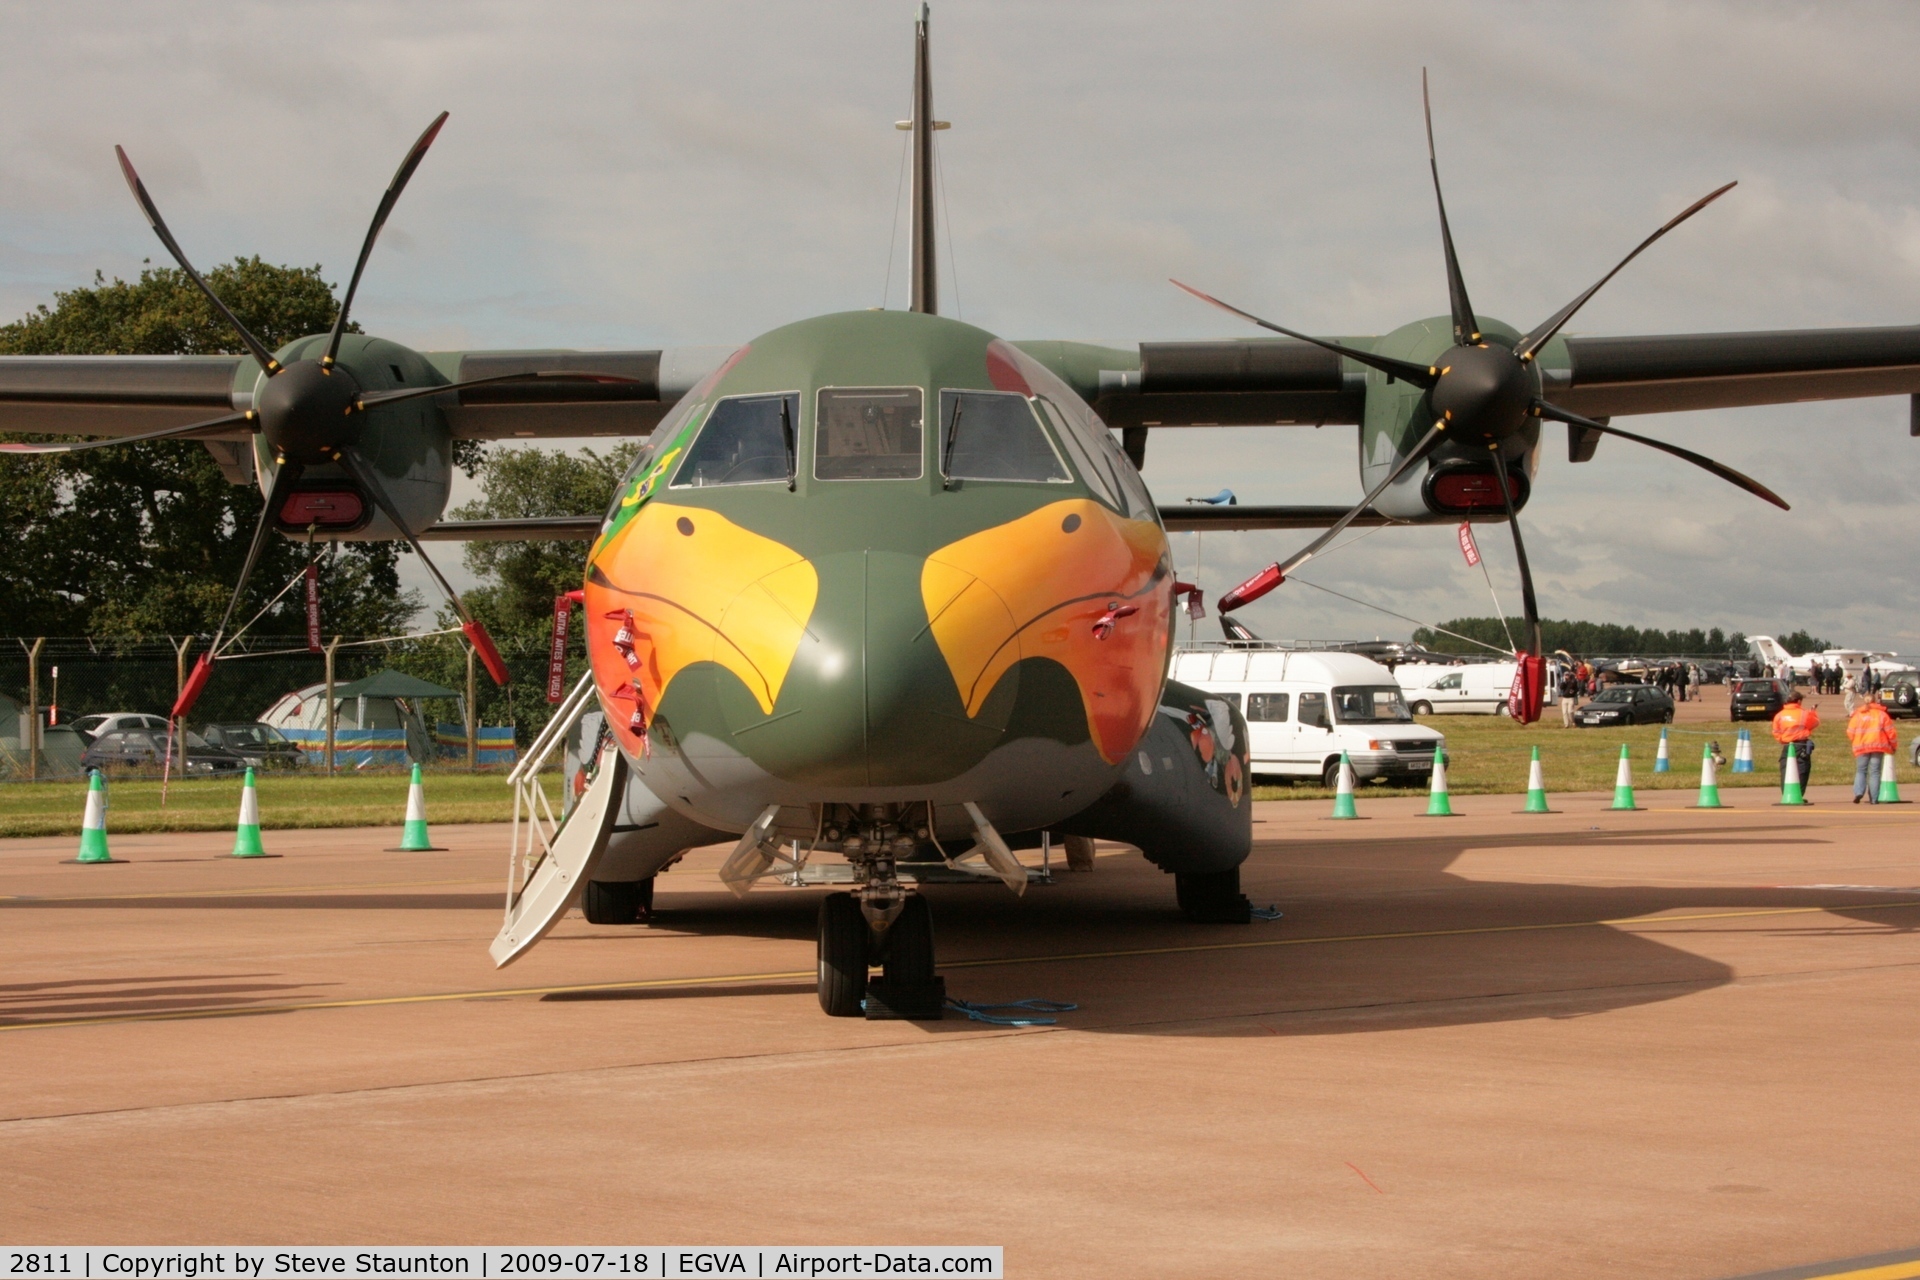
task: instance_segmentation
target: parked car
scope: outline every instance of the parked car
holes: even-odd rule
[[[1574,714],[1577,727],[1593,727],[1655,723],[1671,723],[1674,717],[1674,703],[1671,697],[1653,686],[1638,684],[1621,684],[1605,688]]]
[[[1730,720],[1737,722],[1747,720],[1771,721],[1781,710],[1787,690],[1785,682],[1776,678],[1735,678],[1730,687]]]
[[[168,721],[162,716],[140,713],[97,713],[80,717],[67,725],[90,743],[105,733],[130,729],[166,731],[169,727]]]
[[[80,757],[83,769],[120,770],[160,770],[165,766],[167,754],[172,749],[177,769],[179,755],[168,732],[143,729],[117,729],[99,735]],[[232,776],[247,766],[238,753],[210,745],[197,734],[189,732],[185,738],[185,765],[181,772],[189,776]]]
[[[206,725],[199,733],[210,746],[226,749],[239,755],[249,768],[297,768],[306,764],[306,756],[299,745],[290,740],[275,727],[257,722],[230,722]]]
[[[1920,672],[1910,668],[1881,673],[1882,682],[1878,697],[1885,709],[1894,717],[1920,717]]]
[[[1175,655],[1173,676],[1242,709],[1247,723],[1251,769],[1253,774],[1336,785],[1341,754],[1346,752],[1358,781],[1380,778],[1423,783],[1430,777],[1435,750],[1444,746],[1444,736],[1432,728],[1414,723],[1392,674],[1384,666],[1356,653],[1319,651],[1267,651],[1237,647],[1230,650],[1183,650]]]
[[[1425,664],[1406,664],[1396,667],[1393,674],[1412,713],[1417,716],[1460,713],[1494,715],[1505,714],[1516,670],[1514,662],[1493,662],[1441,667]],[[1548,663],[1545,699],[1550,703],[1558,699],[1559,663]]]

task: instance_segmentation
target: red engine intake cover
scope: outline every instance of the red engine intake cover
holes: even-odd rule
[[[1434,471],[1425,483],[1424,494],[1430,508],[1442,513],[1465,514],[1504,510],[1496,476],[1492,472],[1475,469],[1452,469]],[[1516,509],[1525,505],[1528,489],[1522,475],[1510,469],[1507,476],[1509,493]]]
[[[359,491],[349,488],[297,490],[285,500],[276,517],[278,525],[284,530],[303,531],[313,524],[323,531],[350,531],[363,525],[367,519],[367,505]]]

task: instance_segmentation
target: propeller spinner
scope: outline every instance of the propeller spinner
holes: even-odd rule
[[[1552,404],[1541,395],[1536,356],[1595,293],[1643,251],[1736,185],[1732,181],[1703,196],[1653,232],[1589,288],[1510,347],[1484,337],[1470,302],[1449,227],[1437,165],[1425,70],[1422,89],[1430,162],[1448,281],[1453,344],[1430,365],[1421,365],[1313,337],[1253,315],[1176,280],[1172,283],[1197,297],[1268,330],[1315,345],[1426,390],[1423,403],[1432,424],[1418,441],[1364,497],[1319,537],[1285,561],[1276,562],[1222,596],[1217,605],[1222,615],[1266,594],[1338,536],[1387,489],[1446,440],[1488,448],[1512,533],[1521,577],[1528,648],[1516,654],[1519,666],[1510,707],[1523,722],[1538,718],[1544,674],[1539,621],[1531,575],[1509,485],[1504,445],[1536,419],[1556,420],[1643,444],[1680,458],[1786,510],[1789,505],[1769,488],[1726,465],[1694,452],[1597,422]]]

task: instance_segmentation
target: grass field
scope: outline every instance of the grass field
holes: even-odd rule
[[[404,817],[410,774],[398,772],[336,776],[299,773],[268,773],[257,777],[262,826],[266,829],[392,825],[398,831]],[[231,830],[236,822],[241,786],[239,780],[172,781],[163,810],[158,781],[119,780],[109,788],[108,830],[114,832]],[[0,785],[0,837],[77,835],[85,805],[86,783],[69,782]],[[430,825],[504,821],[512,817],[512,795],[504,774],[451,771],[428,773],[424,782]],[[556,771],[542,776],[549,796],[557,802],[561,777]]]
[[[1611,791],[1621,745],[1629,746],[1637,790],[1698,790],[1701,745],[1712,739],[1731,762],[1736,734],[1728,722],[1682,723],[1669,727],[1672,773],[1652,772],[1660,729],[1654,725],[1622,730],[1563,730],[1556,715],[1524,728],[1501,716],[1441,716],[1424,720],[1447,735],[1450,790],[1455,794],[1519,794],[1525,791],[1531,746],[1540,746],[1548,792]],[[264,828],[401,826],[409,778],[407,773],[326,777],[320,775],[269,773],[259,779],[261,817]],[[231,830],[239,806],[238,781],[173,781],[163,810],[158,782],[122,780],[110,788],[109,830],[121,832]],[[0,785],[0,837],[78,835],[85,799],[84,782]],[[504,821],[512,816],[512,798],[503,774],[452,771],[427,774],[429,822],[441,824]],[[1814,782],[1850,781],[1853,766],[1840,715],[1833,715],[1818,730]],[[1777,748],[1763,723],[1754,723],[1756,773],[1719,772],[1722,788],[1777,786]],[[1319,785],[1257,785],[1256,799],[1313,801],[1332,795]],[[1361,795],[1406,794],[1405,789],[1373,784],[1361,787]],[[559,775],[551,772],[543,781],[557,802]],[[1897,774],[1908,769],[1903,756],[1896,763]]]
[[[1737,726],[1725,721],[1668,725],[1671,773],[1653,773],[1660,726],[1613,729],[1567,729],[1560,726],[1557,709],[1539,723],[1524,727],[1503,716],[1459,715],[1427,717],[1420,721],[1447,735],[1449,790],[1454,794],[1522,794],[1526,788],[1531,747],[1540,747],[1545,783],[1549,792],[1612,791],[1621,747],[1628,746],[1636,790],[1698,790],[1702,744],[1715,741],[1729,763],[1718,771],[1721,788],[1778,786],[1778,748],[1764,722],[1747,723],[1754,736],[1755,773],[1731,773]],[[1826,718],[1815,736],[1814,783],[1851,782],[1854,762],[1844,732],[1844,716]],[[1257,799],[1308,799],[1332,797],[1327,788],[1304,784],[1255,787]],[[1376,783],[1359,788],[1362,798],[1368,794],[1407,794],[1407,789]],[[1896,761],[1896,778],[1907,770],[1903,756]]]

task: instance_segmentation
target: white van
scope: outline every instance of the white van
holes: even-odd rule
[[[1225,648],[1187,650],[1176,653],[1171,677],[1222,697],[1240,707],[1248,725],[1252,773],[1315,779],[1333,787],[1341,753],[1346,751],[1357,779],[1388,778],[1424,780],[1430,776],[1435,749],[1445,746],[1443,734],[1413,721],[1391,671],[1356,653]]]
[[[1493,715],[1505,713],[1517,666],[1511,661],[1461,665],[1403,664],[1393,672],[1413,715],[1464,713]],[[1547,663],[1544,702],[1550,706],[1558,697],[1558,663]]]

